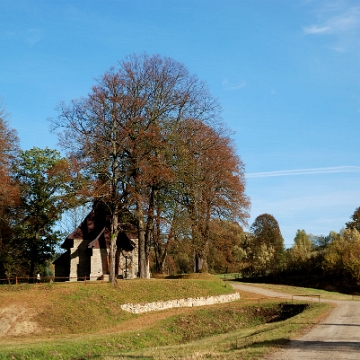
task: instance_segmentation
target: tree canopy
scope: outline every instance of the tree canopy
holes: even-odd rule
[[[60,234],[53,229],[63,213],[77,204],[100,203],[110,221],[110,250],[109,257],[110,281],[115,282],[116,242],[125,218],[138,228],[139,275],[143,278],[150,278],[150,260],[154,259],[156,271],[163,272],[168,255],[172,254],[168,260],[180,268],[201,271],[220,269],[222,260],[209,259],[214,254],[228,264],[222,268],[235,268],[241,259],[241,243],[244,239],[241,225],[246,225],[250,201],[245,192],[245,166],[236,153],[230,132],[222,122],[220,105],[210,94],[205,84],[189,72],[184,65],[168,57],[132,54],[98,78],[87,96],[59,105],[59,116],[52,120],[53,130],[58,133],[60,146],[67,153],[64,159],[57,150],[35,148],[20,152],[16,131],[8,126],[4,110],[0,107],[0,237],[0,273],[12,273],[33,275],[52,255]],[[180,252],[173,256],[180,247],[188,252],[180,262]],[[68,215],[77,219],[76,211]]]
[[[250,230],[252,234],[253,253],[256,254],[255,258],[257,258],[260,263],[260,258],[263,263],[266,270],[273,269],[279,266],[284,252],[284,243],[280,228],[278,223],[274,216],[266,213],[260,215],[256,218],[251,226]]]
[[[266,213],[265,213],[258,216],[254,221],[250,229],[254,236],[257,241],[268,245],[274,247],[276,253],[280,253],[284,251],[284,246],[283,239],[278,222],[277,221],[274,216]]]
[[[351,217],[352,221],[346,223],[346,228],[351,229],[355,229],[359,231],[360,231],[360,207],[356,208],[356,209]]]
[[[14,164],[19,152],[19,139],[16,130],[10,127],[7,119],[8,116],[0,101],[0,207],[11,205],[18,201],[18,189],[12,178]]]
[[[23,250],[28,252],[28,256],[30,263],[29,275],[34,276],[35,267],[45,261],[50,259],[54,251],[55,244],[59,241],[59,232],[53,231],[53,227],[60,218],[62,213],[73,205],[73,199],[74,201],[71,171],[68,161],[62,157],[58,151],[49,149],[41,149],[35,147],[29,150],[21,151],[16,166],[16,179],[19,185],[20,193],[20,205],[18,209],[18,222],[16,226],[16,232],[18,239],[23,245]]]
[[[118,219],[120,213],[126,209],[132,211],[137,223],[139,242],[139,277],[148,278],[150,247],[159,213],[164,211],[177,208],[169,205],[169,201],[178,201],[187,212],[194,245],[205,246],[209,220],[213,215],[245,221],[249,202],[245,194],[244,167],[240,160],[234,153],[231,143],[222,126],[219,103],[208,93],[205,85],[195,76],[190,74],[184,65],[172,59],[156,55],[150,56],[144,54],[130,56],[102,76],[87,97],[72,101],[69,105],[61,104],[59,118],[53,121],[54,128],[58,131],[61,145],[68,153],[86,183],[86,195],[104,203],[111,214],[111,224],[110,279],[114,281],[116,240],[119,229]],[[172,212],[172,219],[168,218],[166,227],[170,230],[174,217]]]
[[[19,141],[16,130],[12,129],[9,125],[8,120],[8,115],[0,102],[0,275],[4,274],[8,276],[12,273],[19,270],[19,266],[17,260],[21,251],[21,246],[14,241],[14,232],[13,228],[14,216],[14,209],[19,203],[19,188],[17,184],[14,180],[14,164],[19,152]]]

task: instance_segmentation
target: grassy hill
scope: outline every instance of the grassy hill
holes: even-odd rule
[[[256,354],[263,353],[269,350],[269,345],[276,346],[283,343],[293,334],[307,326],[309,318],[312,322],[323,313],[327,305],[315,304],[301,314],[297,315],[295,323],[289,320],[278,323],[274,322],[282,313],[282,304],[278,301],[263,299],[249,300],[254,294],[241,293],[242,300],[227,304],[216,305],[208,307],[175,309],[139,315],[127,313],[120,309],[120,304],[131,302],[136,303],[192,297],[216,295],[233,292],[231,286],[214,277],[205,275],[173,279],[160,279],[121,281],[116,288],[107,283],[63,283],[32,285],[4,286],[0,287],[0,312],[5,309],[19,309],[17,321],[28,320],[24,324],[36,323],[40,331],[31,335],[8,336],[0,337],[0,359],[135,359],[192,359],[209,358],[220,359],[251,358]]]
[[[160,279],[119,281],[117,288],[108,283],[86,282],[42,284],[33,285],[27,284],[4,286],[0,287],[0,309],[9,306],[28,309],[37,314],[32,319],[43,328],[45,332],[68,334],[93,332],[108,328],[132,317],[133,316],[121,310],[120,305],[126,303],[141,303],[155,301],[224,294],[233,292],[232,287],[212,276],[206,275],[205,276],[185,279]]]

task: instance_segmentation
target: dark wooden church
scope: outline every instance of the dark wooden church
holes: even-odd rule
[[[109,276],[109,256],[110,234],[110,221],[105,207],[97,204],[78,227],[65,239],[61,246],[66,251],[52,263],[55,265],[55,281],[97,280],[103,279],[108,280]],[[127,279],[136,278],[138,273],[138,236],[136,228],[132,225],[120,223],[121,229],[117,239],[116,272],[118,278]]]

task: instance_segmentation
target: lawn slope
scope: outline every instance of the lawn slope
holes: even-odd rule
[[[216,295],[233,292],[229,285],[213,277],[205,276],[197,279],[147,280],[121,281],[116,288],[106,283],[90,283],[25,285],[0,288],[0,310],[10,306],[25,307],[38,312],[33,318],[39,325],[41,331],[36,334],[13,337],[7,336],[0,338],[0,359],[132,359],[194,359],[211,358],[216,359],[255,358],[285,343],[291,338],[316,322],[330,306],[325,304],[299,305],[307,310],[288,320],[277,322],[282,316],[284,304],[280,301],[269,299],[253,299],[254,294],[241,293],[242,300],[231,303],[197,308],[172,309],[164,311],[139,315],[130,314],[120,310],[120,304],[129,302],[140,303],[169,299]]]

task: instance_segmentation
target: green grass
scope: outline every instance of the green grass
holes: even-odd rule
[[[0,307],[13,306],[32,308],[38,313],[34,320],[44,328],[49,329],[51,333],[71,334],[92,332],[114,326],[135,316],[121,310],[120,305],[126,303],[140,303],[181,298],[217,295],[233,292],[232,286],[212,277],[204,279],[192,279],[184,280],[180,279],[168,280],[137,280],[121,281],[116,288],[108,283],[62,283],[31,285],[8,285],[0,287]]]
[[[241,273],[223,273],[225,274],[221,274],[215,275],[219,278],[223,280],[230,280],[237,279],[241,278]]]
[[[135,315],[121,311],[119,305],[125,302],[144,302],[177,298],[216,295],[233,291],[230,285],[210,276],[169,280],[145,280],[121,281],[116,289],[108,284],[77,283],[10,286],[0,287],[0,308],[10,305],[25,306],[39,310],[36,320],[44,329],[49,328],[52,332],[11,338],[0,338],[0,359],[22,360],[35,359],[167,359],[200,359],[204,358],[221,359],[247,359],[258,358],[264,354],[277,348],[313,324],[331,307],[327,304],[313,304],[304,312],[290,319],[276,323],[267,323],[279,310],[279,300],[264,300],[260,302],[247,299],[245,292],[242,300],[231,303],[205,307],[168,310],[149,314]]]
[[[128,332],[116,333],[109,335],[89,335],[43,340],[39,343],[23,343],[19,342],[15,345],[2,345],[0,359],[119,359],[151,359],[186,358],[195,353],[207,358],[225,359],[246,358],[256,355],[264,354],[270,350],[269,343],[274,348],[283,345],[294,335],[308,327],[310,319],[314,321],[329,305],[323,304],[312,304],[309,310],[291,319],[278,323],[265,324],[270,315],[274,314],[278,306],[278,302],[270,302],[259,305],[249,305],[241,306],[237,303],[219,305],[211,308],[194,309],[184,314],[175,315],[160,321],[150,328]],[[245,356],[237,357],[240,353]]]
[[[144,350],[132,351],[127,354],[122,354],[122,359],[199,359],[257,359],[261,358],[267,354],[277,351],[289,341],[294,338],[300,335],[326,314],[332,306],[325,304],[312,304],[309,309],[298,315],[290,319],[276,323],[264,323],[262,319],[256,318],[251,321],[245,323],[236,330],[202,338],[194,341],[179,345],[160,346]],[[115,359],[115,357],[106,357],[106,359]],[[266,303],[260,307],[268,306]]]

